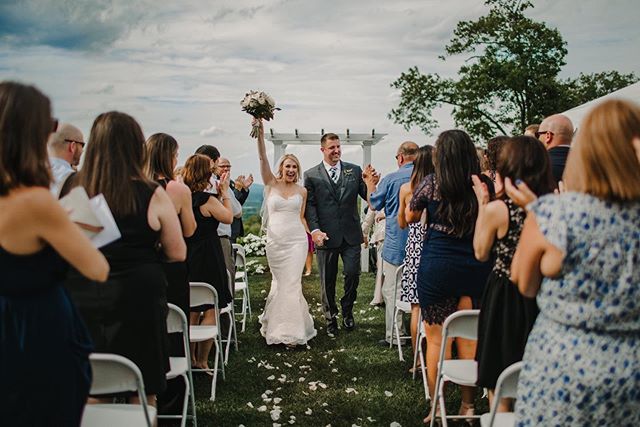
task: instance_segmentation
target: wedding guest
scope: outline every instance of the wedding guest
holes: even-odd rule
[[[211,178],[212,185],[207,191],[215,194],[219,194],[219,177],[223,172],[229,177],[230,164],[227,159],[220,157],[220,154],[216,147],[205,145],[196,150],[196,153],[201,153],[209,157],[212,163],[212,168],[214,171]],[[230,272],[232,278],[235,277],[235,256],[233,251],[231,242],[232,230],[231,224],[220,222],[217,231],[222,249],[226,269]],[[242,217],[242,205],[236,198],[234,193],[229,187],[226,191],[225,197],[229,199],[231,206],[234,220]],[[232,295],[235,291],[235,280],[230,283]]]
[[[181,227],[183,237],[190,237],[195,232],[196,223],[192,208],[191,190],[186,185],[175,180],[174,176],[178,155],[178,142],[171,136],[164,133],[156,133],[146,140],[147,159],[145,170],[146,176],[163,187],[174,205]],[[189,313],[189,285],[187,261],[178,262],[162,262],[168,284],[167,295],[168,302],[176,305],[182,309],[185,313]]]
[[[86,328],[62,285],[69,263],[88,279],[105,282],[109,268],[106,260],[78,227],[69,220],[68,216],[49,191],[52,180],[47,159],[47,139],[52,129],[50,100],[34,87],[11,82],[0,82],[0,269],[2,276],[0,283],[0,416],[3,426],[79,425],[91,382],[91,371],[88,359],[92,344]],[[50,369],[33,369],[41,364],[44,356]]]
[[[90,198],[102,193],[110,209],[121,234],[121,238],[101,248],[111,268],[107,284],[91,281],[72,269],[67,276],[66,285],[90,331],[97,352],[115,353],[131,359],[141,370],[149,403],[156,405],[156,395],[165,389],[169,361],[166,322],[167,311],[166,280],[156,242],[161,244],[164,260],[181,262],[186,258],[186,247],[173,203],[163,188],[144,176],[145,141],[141,128],[134,118],[122,112],[112,111],[101,114],[95,119],[91,130],[83,167],[74,178],[74,184],[84,187]]]
[[[234,181],[230,179],[230,188],[235,198],[242,207],[244,205],[249,195],[251,184],[252,186],[254,180],[252,174],[248,175],[249,176],[239,175]],[[238,237],[243,237],[244,231],[242,213],[238,216],[234,216],[234,219],[231,225],[231,243],[235,243]],[[223,172],[228,172],[231,177],[231,164],[229,160],[221,157],[218,162],[218,168]]]
[[[411,304],[411,312],[410,331],[413,351],[415,350],[418,328],[418,322],[420,315],[420,308],[417,290],[417,276],[426,230],[426,224],[421,221],[408,224],[404,215],[406,207],[410,203],[413,192],[423,180],[427,176],[434,172],[432,157],[433,153],[433,147],[429,145],[421,146],[418,151],[410,181],[400,186],[399,207],[397,219],[399,226],[404,229],[408,225],[409,231],[405,251],[404,265],[400,300]]]
[[[427,347],[426,362],[430,395],[434,395],[442,332],[442,325],[445,319],[457,310],[478,307],[485,283],[493,265],[488,262],[480,262],[475,259],[472,240],[478,209],[477,200],[472,188],[471,176],[480,174],[480,167],[474,144],[466,133],[460,130],[449,130],[440,134],[436,141],[434,161],[435,172],[427,176],[414,192],[411,201],[406,210],[407,222],[418,222],[425,211],[425,220],[428,225],[418,271],[418,295],[427,337]],[[462,401],[459,415],[473,415],[475,387],[461,387]],[[473,359],[476,351],[476,341],[456,338],[458,357],[462,359]],[[445,358],[451,358],[451,346],[448,342]],[[491,180],[485,177],[492,193]],[[430,422],[429,416],[424,422]]]
[[[384,211],[376,211],[367,207],[366,214],[362,224],[362,229],[365,248],[371,243],[375,246],[376,264],[376,278],[374,292],[370,305],[374,306],[379,305],[383,305],[384,301],[382,295],[382,287],[384,279],[383,270],[382,252],[384,245],[386,222]]]
[[[556,184],[561,180],[569,152],[574,132],[573,124],[569,118],[561,114],[555,114],[544,119],[535,133],[535,137],[539,139],[546,147],[550,156],[552,171]]]
[[[515,410],[518,426],[550,425],[640,425],[640,402],[638,398],[640,363],[638,344],[640,337],[640,263],[640,175],[632,141],[640,136],[640,106],[626,101],[610,100],[597,105],[586,117],[571,150],[564,176],[568,192],[543,197],[531,203],[511,269],[511,277],[525,296],[536,297],[540,312],[526,345]]]
[[[524,131],[524,135],[529,136],[536,137],[536,133],[537,133],[540,127],[540,124],[531,124],[527,126]]]
[[[504,144],[509,138],[506,136],[497,136],[488,140],[487,144],[487,148],[485,151],[485,156],[487,167],[487,173],[482,172],[489,177],[493,181],[495,186],[496,181],[496,175],[497,163],[498,159],[501,149]],[[495,187],[496,193],[500,191],[499,185]]]
[[[220,223],[230,224],[233,218],[230,199],[227,195],[229,181],[227,172],[221,174],[221,178],[218,182],[218,196],[209,192],[211,185],[211,159],[203,155],[195,154],[187,159],[182,172],[183,180],[192,192],[192,207],[197,226],[194,234],[187,239],[189,276],[190,281],[207,282],[217,290],[219,308],[224,308],[233,301],[226,269],[223,251],[217,231]],[[204,306],[191,308],[190,320],[191,324],[215,325],[215,312],[213,307]],[[214,340],[210,340],[198,345],[197,352],[192,350],[192,363],[195,368],[208,369],[208,357]],[[205,313],[200,320],[200,312]]]
[[[366,170],[363,178],[367,187],[368,200],[371,208],[377,211],[384,210],[386,218],[385,237],[385,242],[382,253],[384,281],[382,285],[382,294],[385,304],[385,338],[378,343],[388,346],[392,340],[392,336],[395,325],[402,331],[403,327],[402,315],[394,318],[395,299],[400,295],[393,295],[396,282],[396,269],[402,264],[405,254],[405,248],[408,235],[408,230],[401,229],[397,221],[400,186],[409,181],[413,169],[413,165],[419,146],[413,142],[405,141],[399,147],[395,157],[397,162],[398,170],[383,177],[377,186],[373,174]]]
[[[524,210],[516,204],[502,191],[496,192],[497,200],[490,201],[488,190],[478,177],[473,176],[474,188],[478,202],[478,210],[473,243],[476,260],[485,261],[494,258],[495,264],[486,284],[482,300],[478,331],[478,340],[476,356],[478,363],[478,376],[477,385],[489,389],[489,401],[493,401],[493,391],[499,376],[505,368],[521,360],[528,335],[536,318],[538,310],[534,299],[522,296],[509,278],[511,262],[518,242],[526,214]],[[506,178],[513,180],[519,179],[527,183],[536,193],[541,195],[553,192],[555,185],[552,176],[547,152],[541,142],[530,136],[516,136],[505,141],[498,156],[496,176],[496,187],[503,188],[502,182]],[[510,399],[503,399],[499,407],[499,412],[509,412]]]
[[[85,144],[82,132],[76,127],[67,123],[61,123],[56,131],[50,135],[48,140],[49,160],[53,177],[53,182],[51,186],[52,193],[57,197],[60,193],[64,184],[69,176],[76,172]]]

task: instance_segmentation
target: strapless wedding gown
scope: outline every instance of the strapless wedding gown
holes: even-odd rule
[[[268,345],[275,344],[304,345],[317,334],[308,305],[303,295],[301,279],[308,250],[307,236],[300,218],[303,197],[299,194],[286,198],[272,190],[265,201],[268,216],[266,252],[269,268],[272,274],[271,288],[267,298],[263,314],[258,317],[262,326],[260,331]]]

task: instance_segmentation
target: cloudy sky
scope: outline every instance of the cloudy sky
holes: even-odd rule
[[[422,144],[435,140],[415,130],[408,132],[386,118],[398,101],[389,84],[408,68],[417,65],[422,71],[454,76],[463,58],[438,60],[458,21],[478,18],[487,11],[481,0],[399,0],[389,1],[355,0],[266,0],[262,1],[188,0],[171,2],[160,0],[0,0],[0,79],[12,79],[35,84],[51,97],[56,117],[79,126],[87,137],[94,117],[101,112],[116,109],[133,115],[141,124],[146,136],[159,131],[174,135],[180,144],[180,161],[184,161],[200,144],[214,144],[232,161],[234,174],[252,172],[258,177],[258,164],[254,145],[248,137],[249,117],[241,111],[238,103],[248,89],[268,91],[283,109],[267,127],[279,132],[343,131],[389,133],[373,151],[373,164],[384,173],[393,170],[395,148],[407,138]],[[637,0],[533,0],[536,6],[528,15],[559,29],[569,46],[563,77],[608,70],[640,73],[638,16],[640,4]],[[288,150],[299,155],[305,169],[321,160],[318,147],[308,146]],[[361,163],[361,148],[349,146],[342,158]],[[435,113],[443,130],[454,125],[445,109]]]

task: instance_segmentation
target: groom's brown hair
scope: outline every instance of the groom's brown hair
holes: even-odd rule
[[[327,140],[339,140],[339,136],[337,134],[333,133],[326,133],[323,135],[322,136],[320,141],[322,146],[324,146],[324,145]]]

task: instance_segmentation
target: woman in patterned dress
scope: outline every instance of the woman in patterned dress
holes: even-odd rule
[[[476,355],[478,363],[478,385],[489,389],[489,399],[491,403],[497,379],[501,372],[510,365],[521,360],[529,333],[537,316],[538,311],[535,299],[522,296],[515,285],[509,280],[509,271],[514,253],[519,240],[526,213],[501,191],[497,193],[497,200],[489,201],[488,190],[478,177],[473,176],[474,187],[479,207],[474,236],[474,249],[476,258],[482,261],[487,260],[492,256],[495,260],[495,264],[486,284],[482,300],[478,331],[478,341]],[[524,180],[537,194],[546,194],[552,192],[554,186],[548,155],[542,143],[534,138],[527,136],[517,136],[506,140],[497,156],[495,179],[496,187],[502,189],[504,178]],[[510,399],[503,399],[499,408],[500,413],[509,411]]]
[[[640,167],[632,142],[640,136],[640,107],[627,101],[611,100],[598,105],[587,115],[572,146],[564,176],[567,192],[558,196],[548,195],[530,204],[529,211],[512,265],[512,278],[525,296],[536,297],[540,312],[526,345],[515,410],[518,426],[551,425],[574,426],[621,425],[640,426],[640,254]]]
[[[415,350],[418,326],[418,320],[420,316],[420,309],[417,291],[417,275],[426,229],[426,224],[420,222],[410,223],[405,256],[403,273],[401,281],[401,292],[400,301],[411,303],[411,317],[410,330],[413,350]],[[401,186],[399,198],[400,202],[398,212],[403,213],[406,207],[410,203],[413,191],[422,181],[426,176],[434,172],[432,157],[433,147],[428,144],[419,148],[410,181]],[[405,215],[399,214],[396,218],[401,228],[407,227]]]

